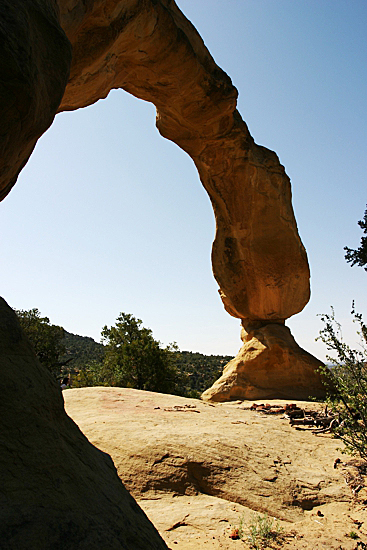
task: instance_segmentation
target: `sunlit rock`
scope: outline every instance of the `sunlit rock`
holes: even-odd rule
[[[222,376],[207,390],[202,395],[202,399],[208,401],[226,401],[240,399],[295,399],[306,400],[311,397],[318,398],[323,397],[325,393],[325,388],[318,370],[322,362],[298,346],[293,337],[288,327],[274,323],[252,328],[249,332],[242,330],[243,345],[236,357],[225,366]]]
[[[151,523],[120,481],[110,456],[93,446],[66,413],[61,391],[50,373],[37,360],[30,344],[21,329],[15,314],[4,300],[0,298],[0,361],[1,366],[0,387],[0,416],[1,420],[0,441],[0,464],[1,480],[0,503],[0,547],[4,550],[50,550],[65,548],[72,550],[137,549],[161,550],[168,548]]]

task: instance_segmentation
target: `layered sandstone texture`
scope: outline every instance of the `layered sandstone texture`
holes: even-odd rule
[[[92,445],[65,412],[61,391],[47,370],[38,362],[28,341],[21,330],[15,314],[5,302],[0,298],[0,349],[1,365],[0,388],[0,416],[1,420],[0,439],[0,546],[2,550],[55,550],[60,549],[79,550],[166,549],[167,547],[153,526],[118,478],[113,462],[109,456]]]
[[[141,99],[154,103],[157,109],[157,127],[163,136],[173,141],[189,154],[196,164],[202,182],[210,197],[216,218],[216,233],[212,254],[213,270],[225,308],[232,315],[241,319],[283,320],[302,310],[309,299],[309,270],[305,250],[300,240],[292,208],[290,182],[275,153],[256,144],[236,108],[237,91],[227,74],[217,66],[196,30],[179,9],[173,0],[108,0],[101,1],[59,0],[62,26],[74,47],[70,79],[59,110],[71,110],[88,105],[107,95],[112,88],[121,88]]]
[[[278,545],[270,543],[269,547],[291,550],[354,550],[357,542],[348,536],[351,531],[356,532],[362,541],[367,542],[367,479],[365,465],[361,476],[351,463],[334,468],[335,458],[348,462],[338,449],[343,444],[328,434],[315,435],[309,431],[296,430],[282,414],[266,414],[250,410],[253,401],[209,404],[197,400],[125,388],[93,388],[68,389],[64,393],[66,411],[95,445],[112,456],[120,477],[156,526],[170,548],[181,550],[249,550],[247,525],[255,511],[278,519],[284,531],[284,537]],[[245,541],[234,541],[228,537],[232,529],[239,526],[242,517]],[[324,405],[297,402],[301,407],[324,410]],[[291,401],[277,401],[269,403],[283,405]]]
[[[295,399],[306,400],[311,397],[318,398],[324,397],[325,389],[318,370],[323,363],[297,345],[288,327],[275,323],[259,327],[248,332],[243,329],[242,334],[243,345],[236,357],[225,366],[222,376],[207,390],[201,396],[204,401],[227,401],[239,399]]]

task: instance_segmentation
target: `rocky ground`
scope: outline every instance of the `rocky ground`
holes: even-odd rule
[[[367,539],[367,480],[357,461],[353,461],[337,449],[342,445],[328,434],[315,435],[308,431],[296,430],[283,415],[271,415],[249,410],[251,402],[237,402],[215,405],[181,397],[121,388],[83,388],[63,391],[67,412],[93,444],[112,456],[121,479],[157,528],[169,547],[180,550],[249,548],[249,526],[255,513],[268,514],[283,531],[268,543],[268,547],[296,549],[364,549]],[[243,539],[233,540],[230,536],[243,520]],[[319,405],[296,402],[305,407],[314,408]],[[336,458],[341,458],[341,463],[334,467]],[[286,403],[278,400],[269,403]]]

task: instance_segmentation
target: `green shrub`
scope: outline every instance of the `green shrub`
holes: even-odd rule
[[[261,514],[254,514],[247,526],[248,532],[249,530],[248,538],[250,545],[257,550],[264,546],[268,542],[277,538],[283,531],[278,522],[275,523],[273,518],[271,518],[266,514],[262,516]],[[242,539],[243,536],[243,524],[241,521],[239,530],[239,534]]]
[[[353,455],[359,455],[362,459],[367,460],[367,327],[364,323],[361,314],[355,312],[353,302],[352,311],[353,320],[358,327],[357,333],[360,339],[360,349],[355,350],[343,341],[341,326],[336,320],[333,308],[331,308],[331,314],[322,314],[321,318],[326,326],[320,331],[318,339],[324,342],[328,350],[336,353],[336,357],[326,356],[331,364],[330,368],[324,366],[320,369],[330,387],[328,393],[327,402],[332,411],[336,415],[337,423],[333,428],[333,433],[343,441],[345,445],[343,452]]]
[[[108,386],[103,377],[103,363],[93,360],[91,360],[85,364],[83,368],[75,372],[72,376],[72,387],[75,388],[81,387],[102,386]]]
[[[61,358],[65,351],[64,340],[64,329],[59,326],[51,324],[48,317],[41,317],[41,312],[36,308],[29,310],[15,310],[22,328],[29,340],[40,363],[50,371],[56,379],[60,378],[66,374],[65,366],[70,360],[61,361]]]

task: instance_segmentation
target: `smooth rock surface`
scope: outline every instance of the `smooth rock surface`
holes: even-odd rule
[[[294,339],[288,327],[274,323],[252,330],[248,333],[242,330],[242,338],[244,343],[237,356],[228,363],[224,368],[222,376],[207,390],[202,395],[202,399],[210,401],[226,401],[240,399],[292,399],[307,400],[311,397],[322,398],[325,394],[325,388],[318,370],[322,362],[298,346]]]
[[[15,314],[4,301],[0,298],[0,363],[1,367],[0,386],[0,473],[0,550],[130,550],[163,549],[167,548],[154,527],[122,484],[110,457],[92,445],[65,412],[63,398],[59,387],[45,368],[40,365],[28,341],[21,330]]]
[[[124,388],[93,388],[64,390],[66,410],[92,442],[112,456],[120,477],[153,522],[169,546],[181,550],[250,548],[242,542],[229,539],[231,526],[239,526],[241,517],[248,523],[254,511],[277,518],[285,531],[281,546],[292,549],[354,549],[357,543],[347,536],[352,531],[357,531],[361,539],[367,542],[366,487],[353,496],[350,481],[353,470],[342,464],[334,469],[335,458],[344,458],[337,449],[342,445],[328,434],[315,435],[291,427],[288,420],[277,416],[262,414],[248,410],[252,402],[219,403],[214,405],[191,399]],[[323,405],[297,402],[311,408]],[[357,528],[354,520],[363,521],[362,527]]]

